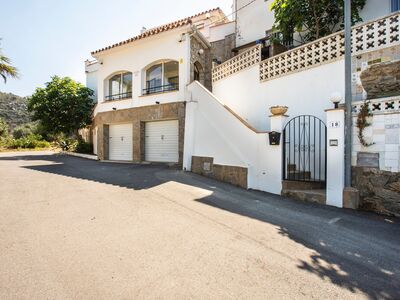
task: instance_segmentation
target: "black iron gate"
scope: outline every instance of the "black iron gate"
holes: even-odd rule
[[[317,117],[309,115],[301,115],[290,120],[285,127],[283,133],[283,180],[303,181],[314,182],[326,182],[326,133],[327,131],[325,123]]]

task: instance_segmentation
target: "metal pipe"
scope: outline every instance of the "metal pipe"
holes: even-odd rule
[[[351,0],[345,0],[344,16],[345,36],[345,104],[346,108],[345,119],[345,180],[345,187],[351,187],[352,178],[351,177],[351,167],[352,145],[352,83],[351,79],[352,75],[351,54],[351,27],[352,23],[351,12]]]

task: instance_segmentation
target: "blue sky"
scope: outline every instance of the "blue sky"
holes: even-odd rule
[[[138,34],[142,26],[151,27],[189,16],[208,9],[218,7],[222,8],[226,14],[231,13],[232,0],[204,0],[200,1],[190,0],[171,0],[167,1],[155,0],[151,1],[147,0],[4,0],[1,5],[2,15],[0,19],[0,29],[1,47],[4,54],[10,58],[21,73],[21,79],[9,79],[6,84],[0,81],[0,92],[10,92],[23,96],[30,95],[38,86],[42,86],[53,75],[67,76],[84,83],[85,79],[84,66],[84,61],[89,58],[91,51],[128,38]]]

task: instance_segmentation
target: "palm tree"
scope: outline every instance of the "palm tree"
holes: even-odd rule
[[[17,68],[11,65],[11,60],[7,57],[1,53],[1,47],[0,49],[0,76],[3,78],[5,83],[7,82],[7,77],[19,78],[17,77],[19,76]]]

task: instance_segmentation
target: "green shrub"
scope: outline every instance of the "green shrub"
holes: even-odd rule
[[[71,138],[59,138],[57,141],[58,144],[60,148],[64,151],[75,151],[76,148],[78,144],[78,140]]]
[[[38,131],[38,123],[27,123],[16,127],[13,131],[13,136],[15,139],[19,139],[34,134],[40,134]]]
[[[6,138],[8,135],[8,126],[6,122],[1,118],[0,119],[0,137],[2,138]]]
[[[93,154],[93,145],[82,140],[79,140],[76,146],[75,151],[75,152],[79,153],[88,154]]]
[[[10,137],[1,139],[0,144],[1,148],[12,149],[25,149],[46,148],[50,148],[51,146],[52,145],[48,142],[42,139],[43,138],[39,135],[31,134],[30,135],[16,139]]]

